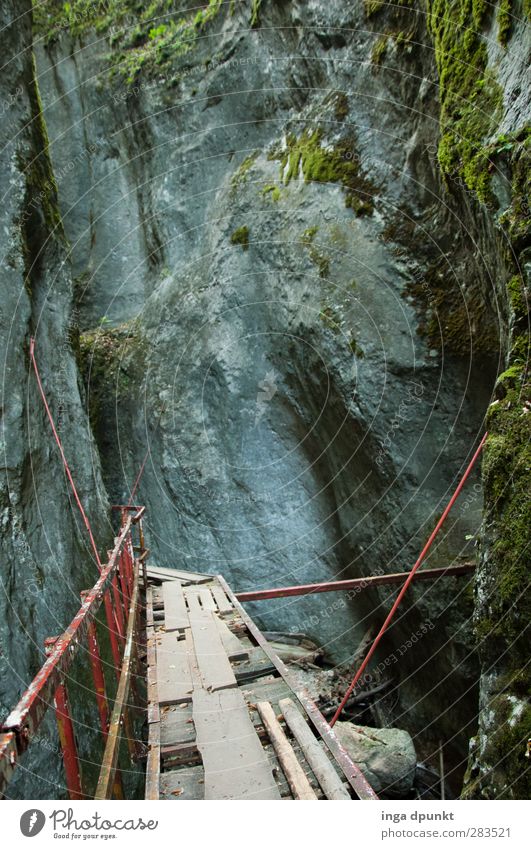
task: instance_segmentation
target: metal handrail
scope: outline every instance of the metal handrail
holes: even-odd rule
[[[113,550],[92,589],[81,594],[82,605],[63,634],[45,641],[48,657],[17,704],[0,727],[0,795],[4,795],[20,756],[29,748],[50,706],[55,705],[68,792],[71,799],[87,798],[83,790],[72,719],[67,696],[66,677],[84,640],[88,647],[102,734],[107,739],[110,721],[102,665],[96,633],[95,617],[103,602],[112,656],[119,687],[124,662],[130,665],[133,651],[126,652],[126,639],[129,646],[131,629],[127,627],[133,609],[134,624],[138,602],[138,575],[144,546],[142,520],[145,508],[138,508],[134,514],[122,511],[122,525]],[[138,525],[141,557],[135,558],[131,532],[133,525]],[[127,707],[123,705],[124,724],[128,727]],[[119,780],[114,785],[116,794],[120,795]]]

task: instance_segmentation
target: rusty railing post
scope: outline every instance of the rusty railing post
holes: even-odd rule
[[[82,789],[80,767],[73,723],[70,711],[65,682],[62,676],[61,681],[55,692],[54,704],[64,767],[69,798],[73,800],[79,800],[85,798]],[[45,653],[49,656],[58,638],[54,637],[45,639]]]

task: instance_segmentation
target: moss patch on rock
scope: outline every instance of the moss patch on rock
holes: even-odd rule
[[[235,245],[239,245],[244,249],[242,250],[247,250],[249,245],[249,230],[247,226],[243,225],[235,230],[231,235],[230,240],[231,244]]]
[[[98,439],[105,438],[105,431],[108,424],[108,414],[113,412],[117,406],[135,401],[144,371],[147,352],[147,341],[142,333],[139,320],[134,320],[115,327],[109,326],[104,322],[96,329],[80,334],[76,351],[78,366],[85,388],[89,417],[93,431]]]
[[[269,154],[270,159],[280,160],[280,180],[286,185],[302,176],[305,183],[340,184],[346,191],[346,205],[355,211],[365,205],[366,211],[372,211],[374,188],[369,182],[359,174],[359,165],[355,152],[356,148],[354,139],[348,138],[342,140],[334,146],[324,144],[323,134],[320,128],[312,131],[306,130],[298,137],[291,133],[287,134],[285,146],[277,146]]]
[[[490,151],[487,144],[500,119],[502,104],[502,91],[493,74],[487,67],[488,58],[486,44],[479,31],[492,13],[492,7],[483,0],[430,0],[427,22],[435,46],[435,58],[439,76],[440,121],[441,133],[438,156],[442,172],[449,178],[460,180],[484,202],[491,199],[490,180],[493,165],[490,160]]]

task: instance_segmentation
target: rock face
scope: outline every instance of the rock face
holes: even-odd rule
[[[385,798],[405,797],[411,792],[415,776],[416,760],[415,748],[410,735],[405,731],[394,728],[371,728],[363,726],[356,726],[349,722],[338,721],[334,727],[335,733],[352,759],[362,771],[368,781],[378,794],[384,794]]]
[[[161,11],[161,29],[107,5],[95,22],[76,4],[49,3],[35,26],[35,56],[61,216],[69,247],[46,222],[36,231],[45,245],[30,293],[22,290],[24,244],[11,242],[18,284],[8,282],[7,319],[17,316],[16,344],[6,346],[15,363],[6,387],[25,386],[27,366],[21,342],[33,320],[53,394],[65,398],[67,447],[77,446],[76,474],[95,520],[103,518],[99,468],[111,500],[126,499],[147,448],[150,454],[137,499],[148,506],[150,547],[158,564],[223,573],[237,590],[404,570],[410,567],[446,503],[482,431],[496,376],[507,365],[525,319],[518,265],[524,232],[519,158],[524,143],[518,134],[527,111],[525,23],[516,19],[500,45],[492,9],[475,20],[466,0],[408,4],[288,2],[221,4],[213,0],[194,25]],[[479,666],[474,646],[470,584],[462,578],[415,586],[376,661],[399,688],[397,722],[422,738],[427,754],[443,737],[459,763],[477,724]],[[255,604],[251,610],[265,628],[308,632],[338,661],[350,658],[370,623],[380,624],[396,591],[382,590],[333,599],[328,594]],[[78,533],[65,527],[60,504],[68,495],[46,453],[51,447],[37,399],[29,395],[38,424],[35,451],[44,488],[55,496],[56,513],[46,504],[46,527],[63,564],[75,562],[76,594],[87,574],[71,550]],[[432,567],[472,557],[482,514],[482,486],[478,473],[428,561]],[[4,414],[13,418],[4,434],[22,511],[38,524],[28,467],[25,403],[14,394]],[[488,585],[490,554],[503,533],[504,511],[497,490],[488,489],[488,533],[483,539],[475,619],[484,629],[497,587]],[[504,649],[503,633],[493,658],[483,653],[481,728],[486,727],[489,674],[515,694],[511,671],[524,665]],[[73,316],[81,331],[79,361],[97,453],[80,403],[74,357],[59,347]],[[466,76],[449,61],[468,26],[479,30]],[[22,581],[32,580],[32,558],[19,559],[8,528],[2,540],[8,565],[18,562]],[[25,178],[10,157],[6,161],[18,190],[6,232],[25,207]],[[16,121],[27,121],[30,57],[24,53],[23,107],[15,101]],[[521,577],[512,576],[501,613],[513,621],[510,605],[520,591]],[[474,792],[490,796],[494,791],[480,757]],[[32,552],[47,550],[42,530],[32,538]],[[447,28],[459,5],[463,28]],[[461,106],[475,102],[479,126]],[[52,586],[53,565],[45,564],[42,578]],[[19,667],[31,669],[27,649]],[[500,785],[509,787],[502,760]],[[510,462],[521,470],[518,451]]]
[[[3,196],[1,208],[0,241],[3,260],[0,281],[0,350],[2,366],[2,476],[0,484],[0,536],[2,593],[0,599],[0,705],[3,719],[14,704],[44,660],[43,638],[61,633],[79,606],[79,590],[92,585],[98,575],[68,489],[59,458],[29,364],[29,338],[34,335],[44,386],[50,398],[81,495],[103,548],[110,535],[106,526],[107,496],[101,482],[98,455],[80,396],[77,366],[71,343],[77,332],[72,311],[72,285],[65,240],[57,204],[56,187],[48,155],[46,130],[43,122],[33,65],[30,3],[7,1],[0,10],[4,64],[0,98],[2,105],[0,174]],[[53,736],[40,738],[32,749],[32,766],[36,773],[47,777],[35,783],[21,769],[11,791],[29,798],[61,796],[60,762]]]

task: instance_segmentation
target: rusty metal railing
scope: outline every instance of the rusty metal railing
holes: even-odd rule
[[[0,794],[3,798],[19,759],[36,738],[38,729],[50,707],[54,706],[64,767],[67,791],[71,799],[91,798],[84,787],[67,687],[68,672],[84,643],[89,658],[100,727],[105,746],[95,798],[123,797],[122,781],[118,766],[118,757],[123,734],[134,757],[134,740],[130,712],[136,707],[131,681],[138,640],[140,600],[140,571],[146,576],[145,565],[146,555],[142,523],[145,507],[118,507],[121,512],[121,528],[109,557],[92,589],[81,593],[82,605],[62,636],[45,639],[47,659],[15,707],[0,727]],[[117,679],[117,690],[110,713],[102,661],[96,628],[96,615],[103,604],[111,657]],[[138,532],[138,545],[133,545],[133,528]]]

